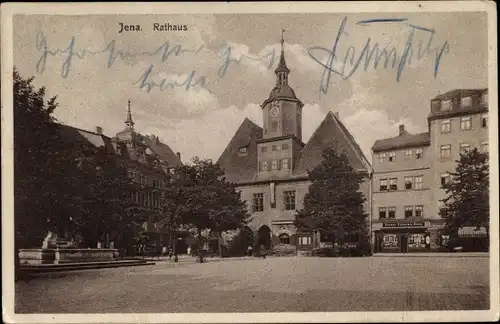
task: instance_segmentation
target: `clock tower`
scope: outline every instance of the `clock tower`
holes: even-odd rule
[[[281,45],[281,53],[278,66],[275,71],[276,77],[276,83],[268,98],[261,104],[263,115],[263,139],[259,141],[259,177],[263,177],[285,175],[290,175],[298,153],[303,146],[302,139],[302,112],[303,104],[296,96],[294,91],[289,84],[289,75],[290,71],[287,66],[285,58],[283,33],[282,32]]]

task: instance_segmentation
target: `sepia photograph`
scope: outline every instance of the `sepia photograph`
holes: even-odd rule
[[[465,1],[416,3],[285,3],[86,4],[2,5],[2,206],[3,312],[7,323],[127,322],[241,322],[466,321],[499,319],[498,228],[498,135],[496,3]]]

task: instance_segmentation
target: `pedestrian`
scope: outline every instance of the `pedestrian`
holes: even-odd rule
[[[165,256],[167,255],[167,248],[168,247],[164,246],[162,248],[162,255]]]
[[[173,250],[170,246],[169,251],[169,260],[171,260],[173,255]]]
[[[264,260],[266,258],[267,254],[268,253],[266,248],[263,246],[265,245],[261,245],[260,248],[260,254]]]
[[[187,251],[187,255],[191,255],[191,248],[192,247],[188,246]]]
[[[253,252],[253,249],[251,245],[249,245],[247,249],[247,252],[248,256],[252,256]]]

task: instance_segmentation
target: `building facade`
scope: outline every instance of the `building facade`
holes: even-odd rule
[[[101,127],[96,127],[95,131],[88,131],[64,125],[62,131],[66,138],[81,146],[103,148],[117,159],[126,169],[131,182],[130,187],[131,203],[130,207],[137,216],[137,220],[143,222],[143,227],[149,239],[147,243],[151,249],[158,249],[163,245],[170,245],[172,233],[166,229],[158,227],[158,212],[161,206],[161,192],[168,184],[169,176],[176,168],[182,164],[179,153],[175,154],[167,144],[162,143],[156,135],[142,135],[135,130],[129,100],[127,112],[126,126],[123,130],[112,137],[105,136]],[[180,244],[182,249],[182,240],[186,235],[181,231],[175,235],[181,236]],[[111,242],[107,240],[102,244],[107,247]]]
[[[263,124],[262,128],[246,118],[216,163],[225,171],[226,180],[236,183],[252,215],[250,224],[248,226],[256,238],[254,242],[255,246],[263,246],[267,249],[291,249],[308,250],[318,243],[318,235],[298,232],[294,225],[296,211],[302,209],[304,197],[309,188],[308,171],[321,164],[323,150],[332,148],[347,155],[350,163],[357,171],[370,174],[371,166],[356,142],[341,121],[338,115],[329,112],[307,143],[302,142],[302,114],[303,104],[289,85],[289,70],[286,64],[282,42],[282,49],[279,63],[276,71],[276,84],[269,96],[262,104]],[[370,180],[368,175],[361,189],[366,199],[365,210],[369,215],[371,210],[370,203]]]
[[[438,96],[431,100],[431,111],[428,117],[429,132],[418,134],[410,134],[400,125],[399,133],[396,137],[375,141],[372,148],[373,168],[372,239],[376,252],[397,252],[430,251],[439,249],[442,243],[442,230],[445,220],[439,215],[445,193],[441,186],[450,180],[449,172],[453,172],[460,157],[460,153],[475,147],[483,151],[488,150],[488,120],[487,89],[479,90],[454,90]]]

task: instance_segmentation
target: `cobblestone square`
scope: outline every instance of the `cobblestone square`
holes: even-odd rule
[[[330,311],[412,311],[435,310],[489,310],[489,257],[432,257],[311,258],[223,259],[209,259],[207,263],[199,264],[192,259],[184,259],[177,263],[161,261],[152,266],[81,271],[54,274],[16,283],[15,308],[17,313],[102,313],[237,312],[307,312]]]

